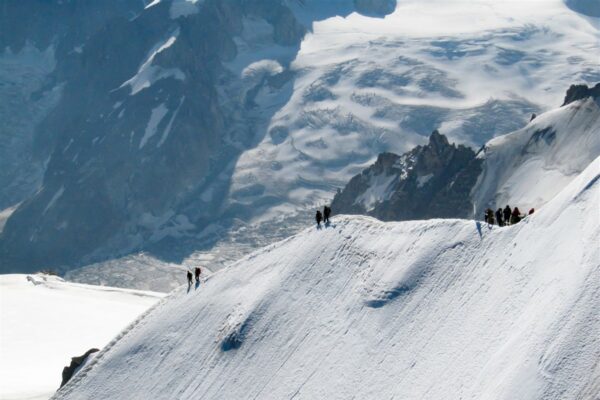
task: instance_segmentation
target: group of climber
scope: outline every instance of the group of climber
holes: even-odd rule
[[[508,204],[504,209],[498,208],[495,212],[489,208],[485,210],[484,219],[487,224],[494,225],[505,226],[517,224],[519,222],[528,215],[534,214],[535,209],[531,208],[527,214],[522,214],[517,206],[513,210]],[[327,225],[331,214],[331,208],[324,205],[323,212],[317,209],[315,217],[318,229],[321,227],[321,222]]]
[[[200,283],[200,279],[201,269],[200,267],[195,267],[194,269],[194,273],[196,284],[198,284]],[[188,286],[191,286],[193,282],[193,276],[191,271],[189,269],[187,272],[187,276]]]
[[[325,225],[329,224],[329,220],[331,213],[331,208],[327,206],[324,206],[322,214],[320,210],[318,210],[317,209],[315,218],[317,223],[317,225],[320,229],[321,223],[322,221]]]
[[[513,225],[521,221],[526,215],[521,213],[518,207],[515,207],[513,210],[508,204],[504,209],[498,208],[495,212],[489,208],[485,211],[484,216],[485,222],[491,225],[495,225],[496,224],[502,227],[502,226]],[[530,215],[534,213],[535,209],[531,208],[527,215]]]

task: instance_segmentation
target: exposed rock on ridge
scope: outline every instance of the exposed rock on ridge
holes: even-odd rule
[[[567,105],[575,101],[590,97],[596,98],[600,97],[600,83],[598,83],[591,88],[584,84],[578,85],[571,85],[567,92],[562,106]]]
[[[401,156],[390,153],[384,153],[379,156],[375,164],[353,178],[343,190],[336,195],[332,203],[332,208],[335,213],[364,214],[371,215],[383,220],[401,220],[452,217],[467,217],[471,211],[471,206],[466,200],[481,170],[481,161],[475,158],[475,152],[470,148],[460,145],[450,144],[447,139],[436,130],[431,134],[428,145],[418,147]]]
[[[71,378],[77,371],[86,361],[89,356],[94,353],[100,350],[96,348],[92,348],[82,355],[71,358],[71,362],[69,366],[65,366],[62,373],[62,379],[60,387],[64,386]]]

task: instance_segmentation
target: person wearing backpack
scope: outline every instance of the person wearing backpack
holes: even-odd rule
[[[322,220],[322,216],[321,211],[317,210],[315,218],[318,226],[318,228],[320,228],[320,224]]]
[[[495,224],[495,220],[494,213],[492,209],[488,208],[486,211],[486,222],[491,225],[493,225]]]
[[[329,223],[329,219],[331,212],[331,208],[327,206],[324,206],[323,213],[323,221],[326,225],[327,224]]]
[[[521,221],[521,215],[519,210],[516,206],[513,210],[511,217],[511,224],[515,224]]]
[[[499,226],[502,227],[506,224],[504,224],[503,213],[502,208],[498,208],[496,212],[495,213],[496,219]]]
[[[503,211],[503,214],[505,225],[510,225],[511,219],[512,211],[509,205],[506,205],[506,206]]]
[[[200,267],[195,267],[194,271],[195,279],[196,283],[199,283],[200,279],[201,269]]]

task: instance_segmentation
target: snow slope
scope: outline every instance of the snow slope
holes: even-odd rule
[[[101,348],[139,315],[159,300],[164,294],[67,283],[57,277],[42,275],[0,275],[0,399],[10,400],[23,399],[48,399],[61,384],[61,373],[64,366],[70,364],[70,357],[79,356],[92,347]]]
[[[545,113],[535,119],[522,129],[493,139],[485,145],[484,152],[479,155],[484,158],[483,171],[472,193],[475,215],[480,215],[488,207],[495,209],[508,204],[519,207],[524,213],[531,208],[538,208],[551,199],[590,164],[600,153],[600,99],[587,98]]]
[[[600,314],[599,222],[600,157],[540,211],[514,226],[502,228],[465,220],[438,220],[385,223],[366,217],[336,217],[332,225],[322,229],[310,228],[295,236],[261,250],[212,275],[196,290],[180,289],[99,354],[53,398],[58,399],[114,399],[118,398],[199,399],[597,399],[600,393]]]

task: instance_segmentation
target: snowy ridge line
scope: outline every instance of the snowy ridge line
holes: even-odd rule
[[[512,204],[516,203],[524,209],[536,208],[553,198],[572,180],[592,163],[600,152],[600,137],[597,133],[600,129],[600,110],[598,102],[592,98],[586,98],[542,114],[517,131],[494,138],[487,143],[480,155],[484,159],[483,170],[472,192],[476,215],[482,213],[484,209],[494,204]]]
[[[163,305],[169,299],[176,296],[180,292],[185,291],[185,285],[181,285],[180,287],[174,290],[165,296],[159,301],[139,316],[124,329],[95,355],[91,361],[85,363],[85,366],[74,375],[65,386],[58,390],[67,394],[73,389],[69,387],[74,385],[86,376],[89,371],[105,356],[106,352],[110,350],[115,346],[128,334],[134,331],[136,327],[143,325],[142,322],[153,312]],[[79,287],[98,289],[96,290],[111,292],[120,292],[120,288],[108,288],[100,286],[72,283],[68,284]],[[143,295],[143,293],[134,293],[137,292],[144,292],[139,290],[131,290],[127,289],[126,291],[136,295]],[[214,273],[210,270],[210,274],[200,282],[206,283]],[[59,392],[57,391],[52,398]],[[43,283],[46,284],[45,280]]]
[[[128,335],[133,333],[137,328],[142,326],[144,321],[154,312],[164,305],[169,299],[174,298],[181,292],[185,291],[186,285],[182,285],[174,290],[139,316],[124,329],[95,355],[90,362],[86,362],[85,366],[76,373],[63,387],[58,389],[51,399],[55,399],[58,394],[62,396],[71,393],[80,381],[84,379],[87,375],[106,355],[111,350],[116,346]],[[213,276],[224,272],[230,268],[242,263],[249,261],[262,254],[270,252],[273,249],[305,233],[314,228],[308,228],[303,231],[277,242],[260,249],[237,260],[228,267],[222,269],[212,273],[200,281],[206,284]],[[93,285],[76,284],[82,286],[91,286]]]
[[[91,361],[85,363],[84,367],[76,372],[76,374],[62,387],[57,390],[50,399],[54,399],[59,392],[62,394],[67,394],[71,392],[76,384],[85,377],[94,366],[103,359],[106,353],[119,343],[126,335],[134,331],[136,327],[141,326],[142,322],[153,312],[161,307],[169,299],[175,296],[181,288],[179,288],[171,292],[139,316],[124,329],[95,355]]]
[[[545,206],[516,225],[502,228],[471,220],[434,220],[385,223],[369,217],[337,217],[331,227],[319,230],[313,225],[285,243],[269,245],[219,271],[219,277],[190,295],[178,289],[160,309],[120,337],[118,346],[112,343],[100,362],[55,399],[93,399],[149,398],[156,399],[348,399],[411,398],[490,399],[512,398],[535,399],[594,398],[595,363],[600,355],[597,336],[588,334],[600,328],[596,315],[598,274],[596,241],[599,233],[595,215],[596,197],[600,179],[598,159]]]

